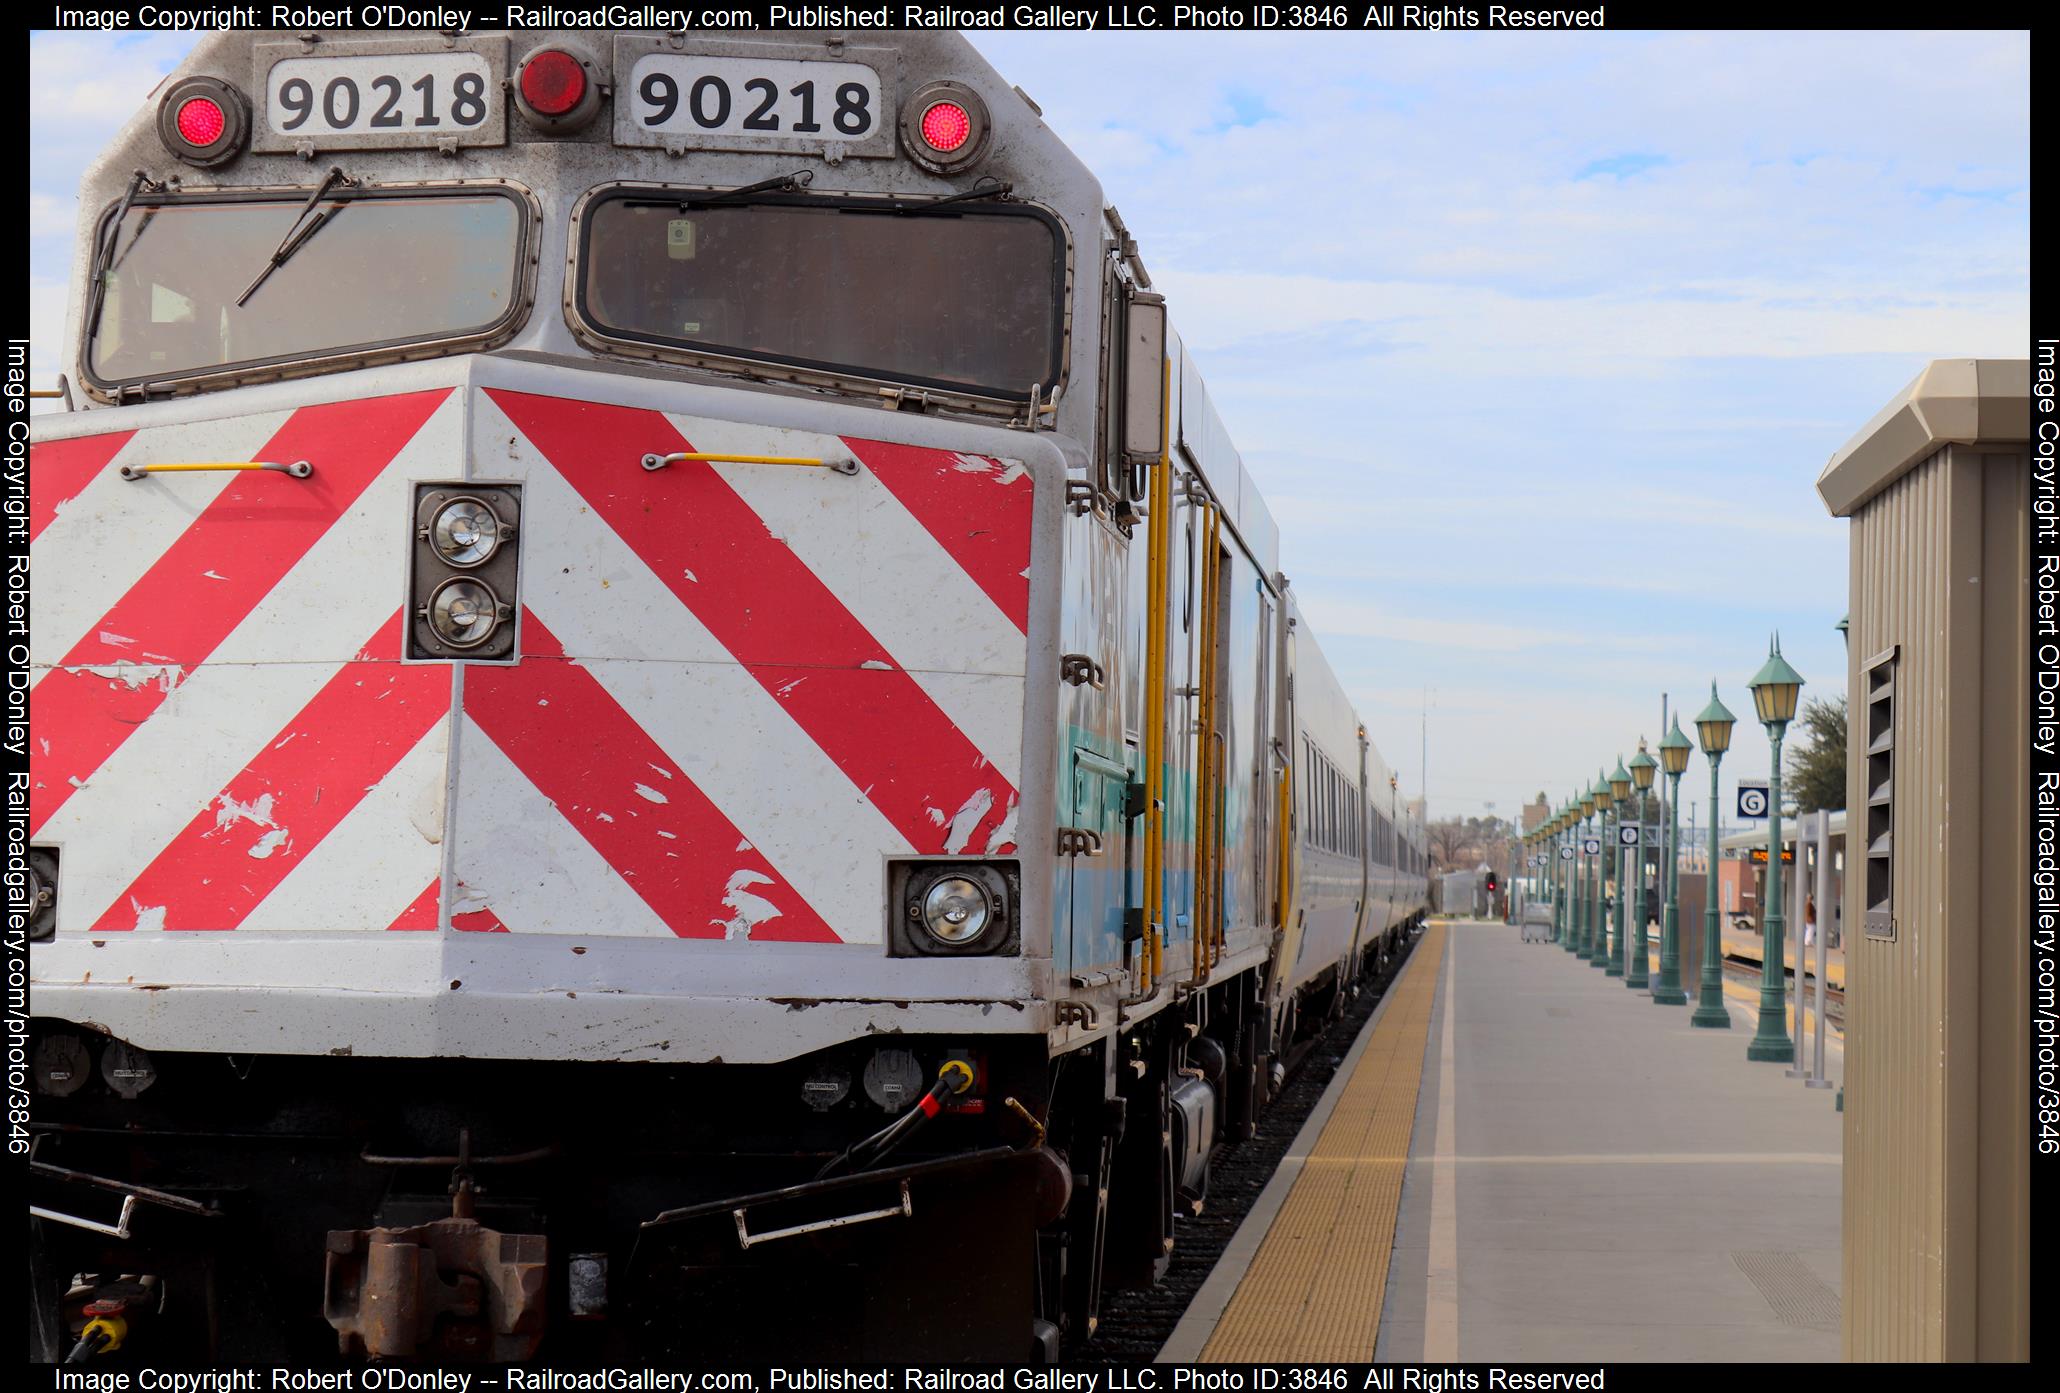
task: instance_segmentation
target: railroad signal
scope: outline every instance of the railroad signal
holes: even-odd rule
[[[1497,892],[1498,888],[1498,878],[1495,872],[1491,871],[1487,874],[1486,887],[1488,893],[1492,894]]]

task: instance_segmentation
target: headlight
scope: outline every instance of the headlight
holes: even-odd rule
[[[455,567],[474,567],[490,559],[501,544],[504,529],[498,514],[482,499],[466,496],[447,503],[436,515],[430,527],[430,543],[440,559]]]
[[[891,869],[890,902],[898,906],[891,922],[888,949],[891,956],[980,956],[1020,952],[1017,918],[1021,874],[1015,862],[900,862]]]
[[[520,483],[418,481],[414,486],[415,499],[408,556],[409,617],[406,657],[412,660],[484,662],[515,660],[520,592],[518,531],[522,518]]]
[[[922,907],[923,925],[935,937],[946,944],[957,946],[972,942],[982,934],[992,917],[994,907],[988,891],[982,886],[962,877],[949,877],[934,884],[925,895]]]
[[[463,577],[447,580],[434,591],[425,610],[425,616],[432,630],[441,641],[454,648],[469,649],[484,643],[498,627],[500,605],[492,590],[479,581]]]

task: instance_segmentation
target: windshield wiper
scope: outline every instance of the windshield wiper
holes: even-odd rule
[[[241,308],[273,272],[281,267],[299,251],[332,216],[331,211],[323,211],[307,222],[308,214],[319,200],[335,185],[355,186],[357,181],[346,176],[339,166],[332,166],[298,213],[282,240],[258,275],[234,302],[237,307]]]
[[[146,171],[139,169],[133,172],[131,181],[117,209],[106,234],[96,247],[91,270],[92,296],[87,313],[84,338],[89,344],[96,338],[98,326],[104,305],[107,280],[114,267],[113,253],[119,242],[121,227],[135,197],[146,188],[155,191],[162,190],[166,185],[149,178]]]
[[[992,198],[1007,199],[1012,195],[1013,184],[998,181],[991,176],[985,176],[971,189],[941,198],[922,202],[896,203],[893,212],[903,216],[919,215],[949,205]]]
[[[691,208],[765,192],[801,192],[813,181],[813,171],[801,170],[792,174],[774,177],[744,186],[707,193],[691,193],[677,198],[624,200],[623,206],[631,208],[674,208],[684,212]]]

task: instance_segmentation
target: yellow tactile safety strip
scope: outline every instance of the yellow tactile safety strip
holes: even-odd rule
[[[1371,1361],[1378,1336],[1390,1258],[1430,1022],[1448,931],[1435,921],[1426,933],[1308,1159],[1201,1355],[1201,1362]]]

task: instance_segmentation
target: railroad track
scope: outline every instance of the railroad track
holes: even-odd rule
[[[1727,958],[1724,962],[1724,970],[1727,976],[1756,988],[1762,979],[1762,969],[1759,963]],[[1825,994],[1826,1012],[1830,1019],[1842,1028],[1843,1024],[1843,992],[1841,988],[1827,984]],[[1813,1004],[1815,994],[1814,978],[1805,983]],[[1793,972],[1789,976],[1791,991],[1795,990]]]
[[[1087,1362],[1128,1363],[1150,1362],[1165,1342],[1279,1164],[1352,1045],[1415,947],[1416,937],[1410,935],[1400,956],[1382,977],[1363,983],[1359,996],[1330,1027],[1306,1046],[1283,1088],[1263,1114],[1252,1140],[1219,1146],[1212,1157],[1208,1199],[1202,1214],[1179,1219],[1174,1256],[1163,1282],[1149,1289],[1109,1293],[1104,1297],[1100,1324],[1094,1338],[1070,1357]]]

